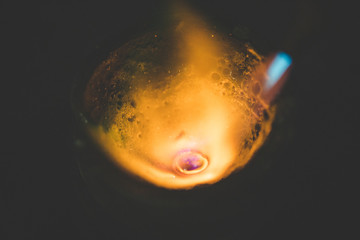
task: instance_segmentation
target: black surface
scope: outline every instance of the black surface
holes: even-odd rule
[[[167,207],[161,194],[157,196],[161,204],[155,204],[147,198],[150,187],[132,197],[121,198],[123,214],[111,214],[95,200],[90,189],[81,178],[75,159],[77,155],[74,149],[75,124],[70,105],[71,86],[81,67],[99,43],[120,32],[130,35],[136,30],[148,28],[163,12],[163,2],[141,1],[86,2],[74,1],[67,3],[56,1],[37,2],[29,1],[17,2],[1,1],[1,48],[3,61],[1,96],[2,141],[1,146],[1,192],[2,206],[0,215],[3,239],[135,239],[155,238],[160,239],[198,238],[203,239],[317,239],[334,238],[348,239],[354,236],[357,225],[353,218],[357,216],[356,199],[356,164],[358,160],[358,103],[356,41],[354,37],[357,30],[355,8],[345,2],[282,1],[244,1],[191,1],[194,8],[208,16],[210,21],[249,28],[249,39],[265,51],[284,49],[294,56],[294,67],[289,80],[278,100],[279,111],[269,140],[246,169],[211,187],[190,193],[164,193],[177,196],[178,205]],[[207,201],[200,211],[186,211],[182,200],[187,201]]]

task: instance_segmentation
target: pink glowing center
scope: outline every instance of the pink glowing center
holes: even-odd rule
[[[190,150],[186,150],[188,151],[183,151],[177,154],[175,158],[175,166],[176,170],[182,173],[187,174],[193,174],[198,173],[202,171],[207,167],[208,163],[208,158],[206,157],[202,154],[198,152]]]

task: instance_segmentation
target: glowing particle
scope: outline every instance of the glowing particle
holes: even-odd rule
[[[195,174],[200,172],[204,170],[208,165],[208,159],[202,154],[198,152],[190,150],[186,151],[181,152],[176,156],[174,161],[176,170],[184,174]]]
[[[281,52],[276,55],[270,66],[267,71],[267,74],[268,78],[266,82],[266,89],[268,89],[274,86],[283,75],[289,67],[291,65],[292,61],[291,57],[287,54],[283,52]]]

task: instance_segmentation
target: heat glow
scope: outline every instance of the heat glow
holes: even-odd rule
[[[216,32],[189,11],[182,10],[174,17],[176,24],[170,29],[147,34],[127,43],[112,53],[94,72],[85,89],[83,101],[85,112],[89,119],[88,130],[95,141],[101,146],[111,159],[121,167],[136,176],[158,186],[173,189],[189,189],[197,185],[214,183],[227,176],[236,169],[243,167],[251,158],[256,150],[261,146],[270,131],[275,108],[268,108],[269,98],[265,100],[261,97],[266,93],[263,89],[264,82],[257,79],[255,73],[263,59],[249,45],[237,42],[227,35]]]

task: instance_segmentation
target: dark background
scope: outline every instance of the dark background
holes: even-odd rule
[[[294,57],[294,68],[283,92],[277,100],[279,107],[273,130],[267,142],[246,169],[206,190],[175,194],[180,201],[176,207],[154,207],[143,192],[141,201],[124,195],[124,200],[120,200],[124,213],[115,220],[105,208],[94,200],[91,191],[79,174],[74,147],[76,136],[75,122],[70,103],[71,88],[84,64],[99,45],[115,34],[124,33],[125,39],[136,30],[147,29],[164,14],[165,1],[135,1],[98,1],[21,1],[4,1],[0,2],[2,68],[1,75],[1,175],[1,234],[7,239],[124,239],[165,238],[256,239],[302,239],[349,238],[355,235],[357,211],[355,197],[357,190],[355,166],[359,158],[357,153],[358,97],[357,53],[355,35],[359,28],[354,6],[342,1],[190,1],[192,6],[212,21],[228,26],[235,26],[249,35],[243,36],[264,52],[285,50]],[[214,196],[206,201],[200,215],[193,209],[185,214],[180,198],[199,200],[202,196]],[[162,201],[162,196],[173,193],[162,192],[158,197]],[[243,204],[242,195],[251,200]],[[222,214],[212,209],[225,209]],[[242,187],[236,187],[241,179]]]

